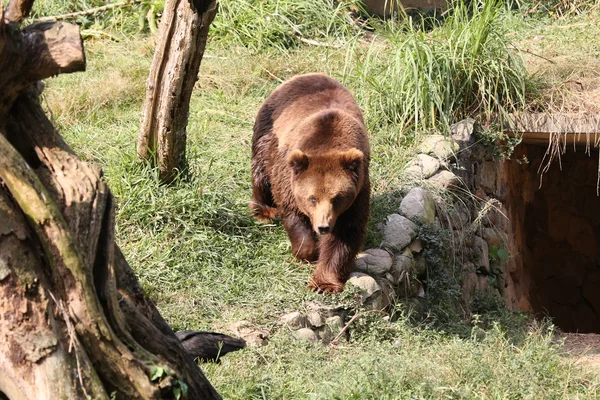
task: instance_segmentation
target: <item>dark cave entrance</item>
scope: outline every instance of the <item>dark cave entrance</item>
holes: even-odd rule
[[[538,170],[548,145],[522,143],[517,148],[511,160],[505,163],[504,170],[509,188],[506,201],[513,227],[513,247],[516,251],[515,264],[510,273],[513,280],[527,300],[526,306],[538,315],[548,315],[560,329],[566,332],[600,333],[600,199],[597,195],[598,163],[598,150],[586,155],[584,146],[575,150],[570,146],[560,160],[553,160],[549,170],[544,174],[541,188]],[[525,157],[529,162],[523,163]]]

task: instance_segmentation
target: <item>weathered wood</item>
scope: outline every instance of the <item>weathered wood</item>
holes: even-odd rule
[[[33,6],[34,0],[10,0],[8,5],[4,14],[4,21],[7,23],[18,23],[28,16]]]
[[[115,394],[117,399],[169,399],[186,387],[188,399],[220,399],[218,395],[151,302],[145,298],[142,289],[114,240],[114,201],[98,167],[81,161],[61,138],[41,108],[36,80],[57,73],[82,70],[86,63],[77,27],[66,24],[38,24],[20,31],[14,24],[6,25],[0,7],[0,316],[0,398],[23,399],[109,399]],[[168,366],[168,372],[151,381],[152,366]]]
[[[217,11],[217,0],[167,0],[161,21],[153,62],[150,70],[137,145],[138,155],[144,159],[152,159],[159,168],[160,179],[167,182],[173,179],[185,164],[186,132],[190,99],[198,74],[207,39],[209,27]]]
[[[85,56],[78,26],[61,22],[31,25],[22,31],[14,29],[3,29],[0,25],[0,89],[0,126],[2,125],[13,103],[21,91],[37,81],[62,73],[76,72],[85,70]]]

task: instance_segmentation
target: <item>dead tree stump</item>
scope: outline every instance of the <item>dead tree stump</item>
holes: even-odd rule
[[[12,400],[90,399],[167,399],[171,398],[216,399],[220,398],[152,303],[146,299],[138,282],[114,240],[114,201],[109,189],[104,182],[100,168],[82,161],[75,155],[54,128],[39,104],[39,80],[61,73],[85,70],[85,57],[78,26],[60,22],[34,24],[21,29],[19,24],[31,9],[33,0],[11,0],[5,11],[0,6],[0,398],[7,397]]]
[[[170,182],[185,165],[186,132],[190,99],[198,74],[207,39],[209,27],[217,11],[217,0],[167,0],[161,20],[153,62],[150,70],[137,145],[137,150],[140,158],[152,160],[159,169],[159,178],[164,182]]]

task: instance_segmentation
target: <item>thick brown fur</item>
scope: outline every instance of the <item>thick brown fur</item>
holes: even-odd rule
[[[322,74],[308,74],[295,77],[281,85],[265,100],[258,113],[254,127],[252,154],[252,198],[249,208],[258,220],[269,221],[279,215],[291,242],[293,253],[298,259],[317,262],[309,287],[314,290],[326,292],[342,292],[356,255],[362,246],[369,214],[370,198],[369,166],[370,148],[362,114],[352,95],[337,81]]]

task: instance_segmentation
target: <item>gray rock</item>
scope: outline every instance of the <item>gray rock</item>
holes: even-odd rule
[[[440,167],[440,163],[438,159],[425,154],[419,154],[412,160],[409,165],[404,172],[408,175],[420,179],[427,179],[438,171]]]
[[[396,285],[398,281],[398,277],[391,273],[386,273],[385,278],[387,280],[393,284],[394,285]]]
[[[473,138],[475,119],[468,118],[452,125],[451,128],[452,137],[459,145],[461,150],[469,146],[473,142]]]
[[[394,262],[394,266],[393,266],[395,274],[401,274],[405,272],[412,276],[415,271],[415,264],[413,255],[411,249],[406,249],[403,253],[396,256]]]
[[[401,250],[409,244],[416,236],[416,231],[417,227],[415,223],[411,221],[407,218],[398,214],[391,214],[387,219],[384,231],[384,244],[393,250],[397,251]]]
[[[420,153],[436,155],[435,156],[440,160],[444,161],[449,159],[454,156],[460,149],[459,145],[452,139],[443,135],[427,135],[417,148]]]
[[[461,183],[459,177],[453,173],[446,170],[442,170],[428,179],[427,181],[431,184],[440,189],[450,189],[460,187]]]
[[[390,270],[393,262],[391,255],[386,251],[382,249],[368,249],[358,255],[355,266],[355,270],[371,275],[383,275]]]
[[[421,252],[423,249],[423,244],[421,240],[422,239],[416,238],[418,239],[414,239],[409,245],[409,249],[414,253],[421,253]]]
[[[324,326],[315,330],[315,332],[317,336],[324,344],[328,344],[334,339],[334,335],[331,329],[326,325],[324,325]]]
[[[293,335],[296,339],[301,340],[306,340],[315,342],[319,341],[319,337],[317,335],[312,329],[308,328],[301,328],[293,333]]]
[[[344,325],[342,318],[339,316],[332,316],[334,317],[327,318],[325,322],[328,327],[330,328],[333,333],[337,334],[343,329]]]
[[[343,308],[326,305],[319,304],[314,302],[306,302],[305,305],[307,311],[307,314],[311,312],[318,312],[320,316],[326,319],[330,317],[337,316],[343,316],[344,312]]]
[[[409,191],[409,193],[405,196],[400,205],[400,212],[406,217],[412,220],[419,220],[426,223],[430,223],[434,221],[436,215],[435,206],[435,201],[431,195],[424,188],[416,187]]]
[[[258,347],[265,346],[268,342],[269,334],[270,334],[269,330],[263,327],[256,325],[251,322],[246,320],[242,320],[235,323],[230,328],[233,333],[242,338],[246,341],[248,345]]]
[[[485,193],[490,194],[495,194],[496,188],[497,164],[492,161],[487,161],[482,163],[479,172],[476,177],[475,183],[483,189]]]
[[[477,235],[473,236],[473,241],[474,263],[477,270],[485,273],[489,273],[490,269],[488,246],[485,240]]]
[[[464,206],[457,204],[451,209],[447,213],[447,218],[448,219],[444,220],[445,224],[449,229],[456,230],[461,230],[470,225],[471,220],[469,212]]]
[[[5,255],[0,254],[0,281],[4,280],[6,278],[10,275],[11,271],[6,260],[7,256]]]
[[[425,257],[421,256],[419,256],[414,258],[414,270],[415,274],[417,277],[421,277],[426,276],[427,270],[427,263]]]
[[[280,323],[285,326],[293,330],[296,330],[307,326],[307,320],[305,316],[301,313],[296,311],[297,312],[291,312],[284,315],[280,317]]]
[[[482,230],[482,237],[486,242],[488,246],[493,246],[499,248],[506,246],[508,239],[505,233],[493,228],[489,227],[484,227]]]
[[[352,272],[348,281],[352,285],[360,289],[361,295],[361,300],[363,304],[376,297],[381,293],[381,288],[374,278],[366,274],[358,272]]]
[[[318,328],[324,325],[324,321],[322,317],[318,311],[312,311],[308,313],[307,314],[307,319],[310,324],[313,328]]]

